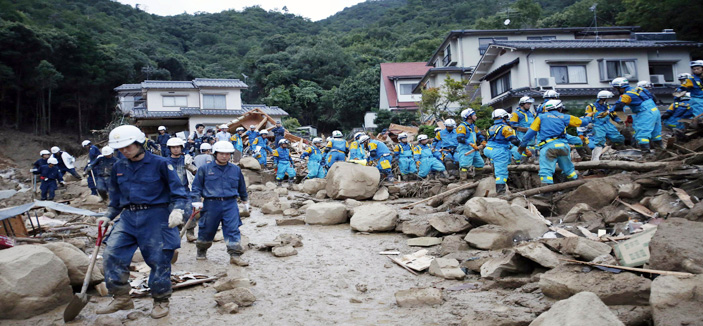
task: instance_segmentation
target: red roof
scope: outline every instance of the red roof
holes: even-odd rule
[[[414,109],[418,108],[415,102],[399,102],[393,80],[395,78],[401,78],[417,77],[417,79],[421,79],[432,67],[426,65],[426,62],[403,62],[399,63],[380,63],[381,68],[382,80],[384,84],[389,105],[392,108]]]

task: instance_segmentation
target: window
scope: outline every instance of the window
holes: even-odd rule
[[[482,56],[486,51],[489,46],[496,41],[504,40],[508,40],[508,38],[506,37],[497,37],[493,38],[479,38],[479,51]]]
[[[412,90],[419,84],[417,83],[411,83],[413,84],[407,83],[402,83],[404,84],[399,84],[399,94],[402,95],[412,95]]]
[[[164,107],[187,107],[187,96],[163,96],[162,99],[162,103]]]
[[[203,97],[203,109],[226,109],[226,96],[222,95],[204,94]]]
[[[529,36],[528,35],[527,40],[556,40],[556,36]]]
[[[674,82],[673,65],[671,64],[666,64],[658,63],[656,64],[650,64],[649,67],[649,72],[650,76],[653,75],[663,75],[666,82]]]
[[[619,60],[604,60],[599,60],[600,77],[601,81],[609,81],[619,77],[624,77],[632,81],[637,81],[637,74],[636,61],[635,59]]]
[[[491,97],[495,97],[510,90],[511,89],[510,74],[511,73],[507,73],[497,78],[490,82],[491,92]]]
[[[583,84],[587,83],[586,70],[586,65],[564,65],[562,66],[550,66],[550,73],[553,78],[554,77],[557,84]]]
[[[445,67],[450,65],[451,59],[451,49],[449,44],[445,50],[445,55],[443,58],[443,64]]]

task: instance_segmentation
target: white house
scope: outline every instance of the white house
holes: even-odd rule
[[[413,91],[430,68],[425,62],[401,62],[399,63],[380,63],[381,70],[380,83],[379,109],[383,110],[398,111],[406,110],[413,111],[418,109],[418,103],[421,99],[421,94],[415,94]],[[372,112],[366,112],[364,119],[364,127],[367,129],[376,129],[374,122],[377,113]]]
[[[281,121],[282,117],[289,116],[287,112],[277,107],[270,107],[260,104],[242,104],[241,91],[248,87],[245,83],[237,79],[213,79],[197,78],[192,81],[164,81],[148,80],[138,84],[124,84],[114,89],[118,94],[118,107],[126,115],[135,119],[137,124],[148,134],[155,134],[157,126],[164,125],[171,131],[195,130],[195,125],[202,123],[208,128],[232,121],[247,112],[256,108],[261,110],[277,121]]]
[[[541,94],[548,89],[553,89],[560,93],[562,100],[578,102],[593,101],[600,90],[611,89],[609,82],[616,77],[627,77],[633,84],[642,80],[650,80],[655,84],[654,93],[661,100],[670,100],[676,82],[675,78],[677,74],[689,72],[690,50],[703,44],[693,42],[677,41],[675,33],[668,31],[661,33],[633,33],[629,39],[532,40],[512,41],[496,41],[489,45],[478,62],[469,79],[469,86],[479,85],[483,104],[499,108],[510,109],[516,106],[519,98],[526,95],[533,97],[540,101]]]

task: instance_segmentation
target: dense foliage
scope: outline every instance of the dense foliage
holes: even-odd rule
[[[315,125],[324,132],[337,127],[347,130],[362,124],[363,113],[378,107],[379,62],[426,61],[450,29],[588,26],[592,24],[592,12],[587,9],[594,3],[599,3],[599,25],[627,24],[643,26],[647,30],[676,29],[684,39],[703,40],[700,14],[703,3],[678,0],[577,0],[370,0],[347,9],[323,21],[315,22],[285,12],[269,11],[254,6],[241,11],[230,10],[215,14],[201,13],[162,17],[109,0],[0,0],[0,124],[17,128],[32,128],[37,133],[47,133],[56,128],[76,130],[81,135],[87,130],[102,128],[113,116],[115,101],[113,88],[124,83],[138,83],[145,79],[187,80],[197,77],[244,79],[251,87],[243,94],[245,102],[278,105],[285,109],[303,125]],[[502,23],[507,17],[513,22],[507,27]]]

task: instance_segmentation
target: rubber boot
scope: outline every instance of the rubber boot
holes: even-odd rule
[[[206,260],[207,258],[206,254],[208,249],[212,246],[212,242],[198,242],[200,241],[196,242],[196,250],[197,248],[196,260]]]
[[[461,181],[466,180],[467,180],[468,176],[468,170],[465,168],[461,168],[459,174],[459,178]]]
[[[282,180],[277,180],[277,186],[280,187],[282,186]]]
[[[98,196],[99,195],[97,190],[95,189],[91,189],[91,195],[96,196]]]
[[[654,149],[662,150],[663,148],[663,146],[662,141],[652,141],[651,144],[651,148]]]
[[[499,195],[505,194],[506,190],[506,185],[504,184],[496,184],[496,194]]]
[[[227,251],[228,254],[230,254],[230,264],[233,264],[238,266],[245,267],[249,265],[249,263],[242,259],[241,255],[244,251],[240,244],[236,242],[236,244],[228,246]]]
[[[107,201],[108,197],[108,195],[107,191],[98,191],[99,196],[101,197],[103,201]]]
[[[162,318],[168,315],[169,313],[169,301],[168,299],[162,300],[158,300],[154,299],[153,307],[150,314],[153,319],[157,319]]]
[[[292,186],[294,182],[294,179],[291,178],[289,179],[288,180],[289,187],[293,187]]]
[[[193,242],[197,240],[197,238],[194,232],[194,228],[191,228],[186,230],[186,237],[188,242]]]
[[[126,295],[115,295],[110,303],[106,307],[102,308],[96,310],[96,314],[108,314],[116,312],[122,310],[129,310],[134,309],[134,305],[133,301],[129,295],[125,294]]]
[[[597,146],[592,151],[591,161],[599,161],[602,153],[603,147]]]

